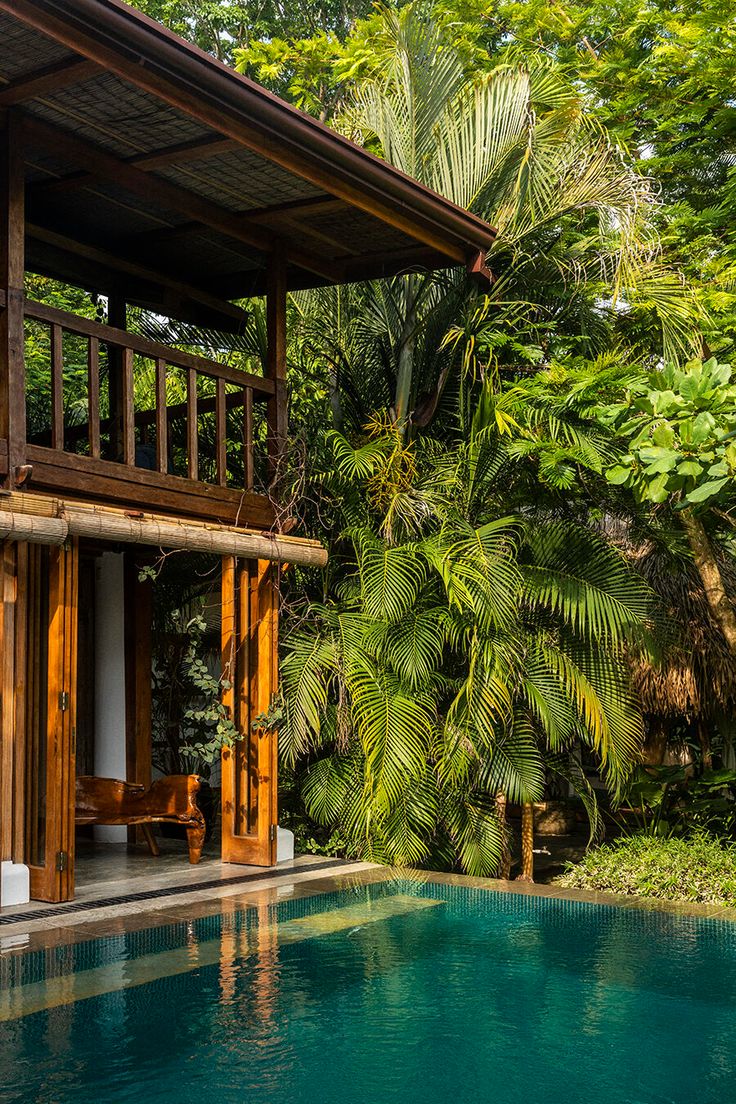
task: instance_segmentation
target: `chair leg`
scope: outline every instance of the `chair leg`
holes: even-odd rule
[[[203,820],[201,824],[193,825],[187,828],[187,835],[189,851],[189,858],[190,864],[197,864],[200,860],[205,838],[206,829],[206,825]]]
[[[153,834],[151,823],[143,823],[140,826],[149,848],[150,854],[157,858],[160,854],[160,850]]]

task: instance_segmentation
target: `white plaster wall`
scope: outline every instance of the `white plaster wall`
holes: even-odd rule
[[[124,558],[122,553],[104,552],[97,562],[95,589],[95,723],[94,770],[95,776],[126,780],[125,660],[124,643]],[[94,826],[94,837],[101,842],[127,843],[127,827],[122,826]]]

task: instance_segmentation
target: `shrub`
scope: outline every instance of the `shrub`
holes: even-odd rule
[[[718,840],[704,832],[698,832],[688,837],[660,837],[645,833],[624,837],[590,851],[579,864],[569,864],[568,869],[556,879],[557,884],[570,888],[604,891],[675,901],[702,902],[736,906],[736,846]]]

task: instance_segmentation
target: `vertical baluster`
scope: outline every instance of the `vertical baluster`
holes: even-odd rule
[[[51,421],[51,447],[60,450],[64,449],[63,377],[63,337],[61,325],[51,324],[51,394],[52,398]]]
[[[122,381],[121,395],[122,400],[123,458],[124,465],[135,466],[135,433],[134,410],[134,369],[133,350],[128,348],[122,348]]]
[[[198,437],[197,414],[197,379],[196,370],[189,368],[187,372],[187,440],[188,474],[190,479],[198,480]]]
[[[161,358],[156,358],[155,365],[155,378],[156,396],[155,400],[156,420],[156,438],[157,470],[165,474],[168,470],[168,428],[166,386],[166,361]]]
[[[226,404],[225,381],[219,377],[216,381],[216,394],[215,398],[216,416],[216,455],[217,483],[221,486],[226,486],[227,482],[226,429]]]
[[[251,388],[245,387],[243,393],[243,449],[244,487],[247,491],[253,490],[254,480],[253,435],[253,394]]]
[[[88,340],[88,425],[90,456],[98,460],[101,455],[99,395],[99,340],[91,335]]]

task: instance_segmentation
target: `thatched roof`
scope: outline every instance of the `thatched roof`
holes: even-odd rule
[[[733,713],[736,706],[736,665],[719,627],[712,617],[699,576],[693,565],[672,556],[650,544],[625,549],[627,557],[661,599],[667,639],[660,666],[639,658],[633,659],[634,683],[646,713],[668,717],[677,716],[688,720],[698,718],[713,720]],[[727,591],[736,599],[736,566],[730,558],[722,557],[720,565]]]

